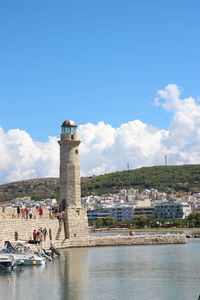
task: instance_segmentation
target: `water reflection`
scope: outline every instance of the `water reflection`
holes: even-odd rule
[[[134,299],[141,300],[197,300],[200,293],[199,283],[200,281],[200,262],[199,258],[200,248],[200,240],[190,239],[187,245],[130,246],[124,247],[108,247],[69,249],[63,250],[61,257],[44,266],[39,266],[22,268],[11,272],[0,271],[0,299],[21,300],[86,300],[123,300],[130,300]]]
[[[86,284],[85,280],[87,276],[88,258],[88,249],[86,248],[82,248],[78,249],[69,249],[62,252],[62,258],[59,263],[59,275],[61,280],[60,281],[60,288],[61,294],[59,299],[66,300],[79,300],[83,299],[83,293],[84,287]]]
[[[80,249],[70,249],[62,251],[62,256],[43,266],[21,267],[12,271],[8,271],[0,270],[0,282],[1,292],[0,299],[21,299],[21,300],[25,299],[34,300],[38,299],[71,300],[78,300],[82,299],[81,293],[84,285],[87,271],[87,258],[88,248],[84,248]]]

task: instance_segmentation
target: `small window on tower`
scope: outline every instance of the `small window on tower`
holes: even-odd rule
[[[75,153],[78,154],[78,149],[77,150],[76,148]]]

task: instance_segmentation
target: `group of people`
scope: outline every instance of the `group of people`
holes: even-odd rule
[[[19,218],[21,214],[22,218],[24,218],[28,219],[28,218],[32,219],[33,213],[33,209],[29,207],[26,206],[25,208],[18,206],[17,207],[17,212],[18,218]],[[43,213],[43,209],[40,205],[40,207],[36,208],[40,218],[41,216],[42,218]]]
[[[34,230],[32,236],[33,234],[33,239],[34,241],[38,241],[40,245],[44,239],[45,242],[46,240],[47,235],[47,231],[46,226],[44,229],[40,228],[38,230]]]
[[[59,213],[59,207],[57,206],[53,206],[49,209],[51,209],[51,216],[52,218],[57,217],[57,216]]]

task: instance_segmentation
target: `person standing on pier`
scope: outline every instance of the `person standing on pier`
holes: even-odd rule
[[[20,206],[17,206],[17,213],[19,219],[20,216]]]
[[[36,241],[37,233],[35,229],[33,232],[33,240]]]
[[[43,232],[44,241],[46,241],[47,231],[46,227],[44,228],[42,234]]]
[[[29,208],[27,206],[25,209],[26,217],[27,220],[28,218]]]
[[[40,206],[38,209],[39,217],[41,218],[43,214],[43,208]]]

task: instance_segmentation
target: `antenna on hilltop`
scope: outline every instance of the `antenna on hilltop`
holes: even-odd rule
[[[167,155],[165,155],[165,166],[167,166]]]
[[[129,173],[129,163],[127,163],[127,169]]]

